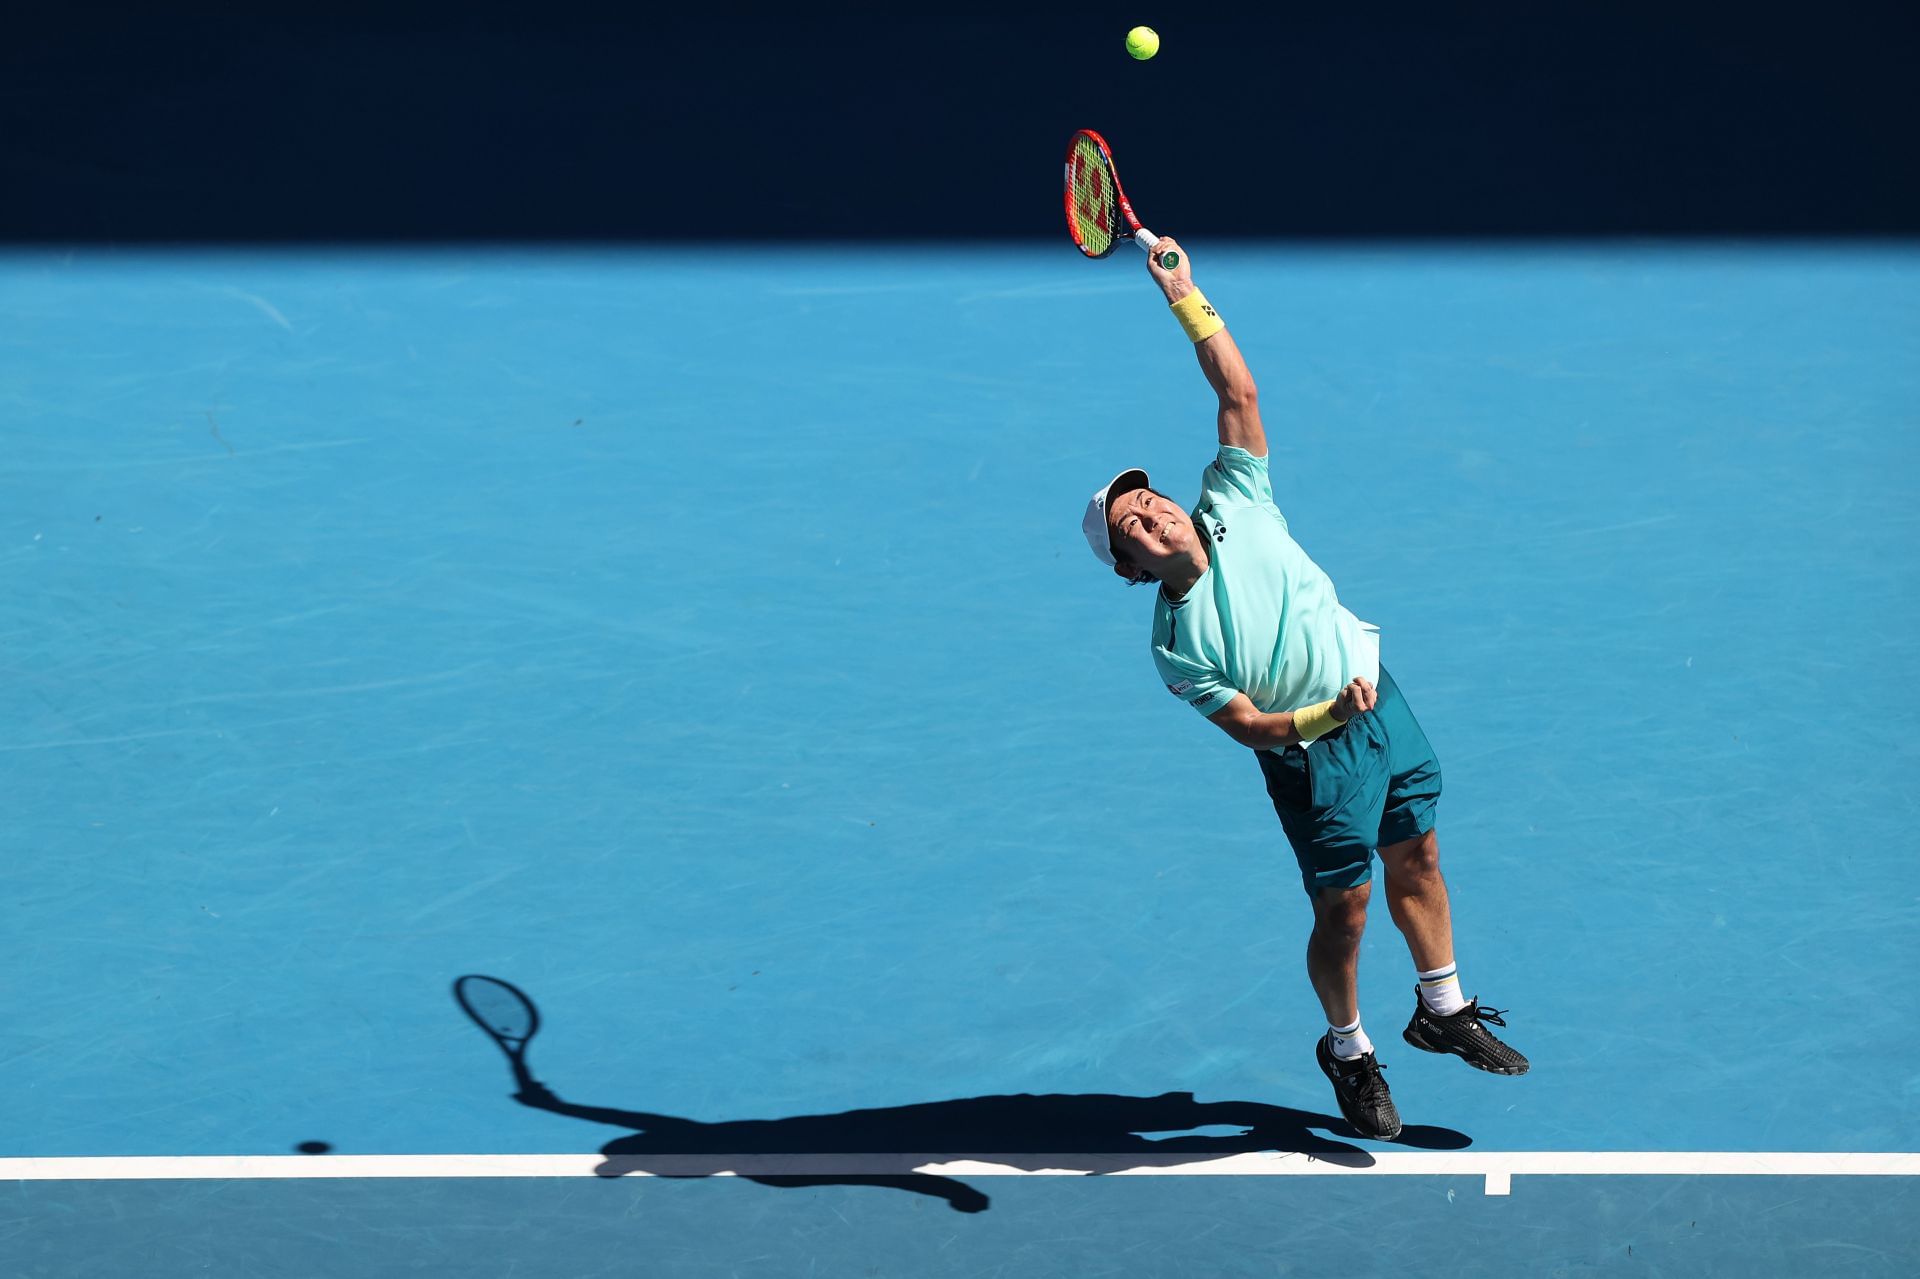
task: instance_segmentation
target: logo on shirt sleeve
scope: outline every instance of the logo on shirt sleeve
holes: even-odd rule
[[[1169,691],[1177,696],[1183,696],[1194,687],[1191,680],[1182,680],[1176,683],[1167,685]]]

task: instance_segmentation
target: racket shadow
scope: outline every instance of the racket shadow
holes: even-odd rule
[[[1147,1097],[1107,1094],[993,1095],[785,1118],[711,1121],[567,1100],[529,1073],[523,1043],[508,1055],[516,1080],[515,1100],[529,1108],[631,1130],[603,1144],[597,1175],[608,1178],[639,1174],[679,1179],[731,1175],[771,1186],[876,1186],[936,1197],[963,1213],[988,1209],[989,1196],[956,1177],[921,1170],[934,1165],[970,1160],[1035,1171],[1052,1170],[1099,1175],[1135,1169],[1176,1167],[1244,1153],[1295,1154],[1350,1167],[1372,1166],[1369,1152],[1341,1138],[1354,1132],[1337,1116],[1248,1101],[1201,1102],[1185,1091]],[[1472,1141],[1452,1129],[1413,1125],[1392,1144],[1427,1149],[1463,1149]]]

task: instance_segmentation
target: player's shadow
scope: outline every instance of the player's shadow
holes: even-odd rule
[[[928,1165],[973,1160],[1030,1170],[1064,1170],[1096,1174],[1178,1166],[1247,1153],[1300,1156],[1352,1167],[1371,1166],[1373,1156],[1340,1137],[1358,1137],[1339,1117],[1247,1101],[1200,1102],[1184,1091],[1149,1097],[1101,1094],[987,1096],[784,1118],[707,1122],[659,1113],[569,1102],[523,1071],[515,1100],[532,1108],[632,1130],[604,1144],[597,1175],[610,1178],[639,1172],[670,1178],[731,1174],[771,1186],[866,1185],[892,1188],[942,1198],[960,1212],[979,1212],[990,1206],[987,1195],[953,1176],[917,1171]],[[1407,1126],[1394,1144],[1426,1149],[1461,1149],[1471,1144],[1467,1136],[1448,1128]]]

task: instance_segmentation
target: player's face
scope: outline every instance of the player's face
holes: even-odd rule
[[[1190,520],[1174,503],[1149,489],[1142,488],[1119,495],[1109,506],[1108,515],[1111,544],[1117,549],[1124,549],[1133,564],[1157,575],[1160,564],[1184,557],[1194,547],[1196,535]]]

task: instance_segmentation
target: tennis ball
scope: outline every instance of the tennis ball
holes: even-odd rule
[[[1144,26],[1136,26],[1129,31],[1126,37],[1126,49],[1130,56],[1137,60],[1146,60],[1152,58],[1158,51],[1160,44],[1160,37],[1152,28]]]

